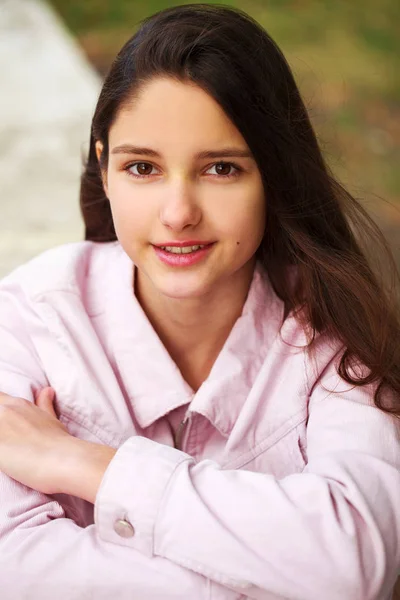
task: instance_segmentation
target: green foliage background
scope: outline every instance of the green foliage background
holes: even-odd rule
[[[395,0],[233,0],[224,3],[241,8],[257,19],[278,43],[289,60],[311,116],[324,152],[335,173],[354,195],[365,200],[368,206],[399,232],[400,215],[400,2]],[[50,0],[100,73],[104,74],[121,46],[134,32],[140,20],[162,8],[187,2],[162,0]]]

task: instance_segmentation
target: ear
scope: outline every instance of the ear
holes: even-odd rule
[[[97,159],[100,165],[100,160],[103,149],[103,145],[100,141],[96,141],[95,146],[95,148]],[[108,197],[107,178],[107,171],[102,169],[101,167],[100,167],[103,186],[106,194]]]
[[[96,141],[95,144],[95,148],[97,159],[100,163],[100,158],[103,150],[103,146],[102,142],[98,141]]]

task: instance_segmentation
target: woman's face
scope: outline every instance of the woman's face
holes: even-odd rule
[[[217,103],[204,91],[193,84],[179,82],[171,78],[158,78],[152,80],[142,88],[138,98],[120,111],[109,133],[109,159],[105,182],[105,189],[110,202],[116,233],[123,248],[138,268],[140,277],[145,275],[156,291],[172,298],[193,298],[208,294],[231,279],[248,278],[254,267],[254,256],[263,236],[265,221],[265,199],[260,173],[242,136]],[[97,151],[99,157],[102,145],[98,142]]]

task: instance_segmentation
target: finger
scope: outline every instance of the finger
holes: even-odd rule
[[[58,418],[56,413],[54,407],[53,403],[55,395],[54,389],[50,387],[44,387],[37,396],[36,401],[36,405],[43,410],[44,410],[53,416]]]

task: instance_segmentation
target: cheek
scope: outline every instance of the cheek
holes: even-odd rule
[[[250,251],[260,243],[264,233],[266,213],[264,194],[262,192],[245,193],[231,198],[229,204],[229,209],[225,205],[223,213],[219,215],[219,219],[221,234],[235,239],[235,246],[239,249],[244,251],[247,249]]]
[[[112,214],[115,227],[118,237],[127,233],[132,237],[140,237],[140,232],[145,233],[146,223],[149,217],[146,207],[149,203],[144,203],[137,193],[135,194],[128,182],[110,178],[108,188],[108,195]]]

